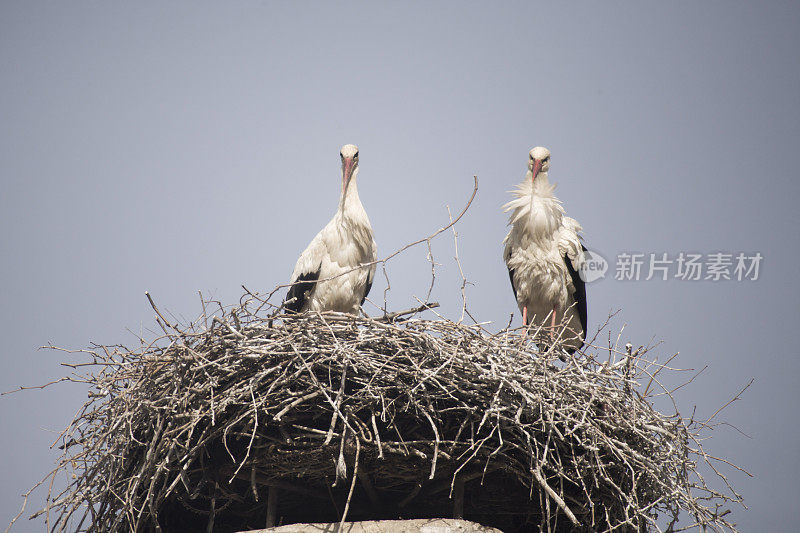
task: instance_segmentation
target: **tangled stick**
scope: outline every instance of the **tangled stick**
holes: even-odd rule
[[[69,473],[64,490],[51,492],[46,509],[54,531],[141,531],[191,520],[224,532],[226,524],[248,525],[249,517],[265,515],[269,488],[281,489],[282,516],[291,517],[291,497],[302,497],[304,513],[336,503],[341,521],[380,508],[389,516],[411,516],[415,511],[448,514],[454,487],[468,516],[517,516],[545,531],[560,531],[568,525],[582,531],[662,531],[656,516],[686,516],[693,526],[719,531],[736,531],[720,506],[741,500],[719,468],[729,464],[705,452],[702,442],[709,426],[657,411],[652,404],[657,385],[664,367],[648,360],[646,350],[618,352],[609,347],[611,358],[600,362],[594,348],[558,364],[559,345],[540,353],[514,329],[488,335],[482,328],[444,320],[417,320],[411,310],[388,319],[361,318],[333,313],[259,317],[243,305],[132,351],[120,346],[96,346],[68,380],[90,386],[91,396],[59,440],[64,451],[58,467],[43,483]],[[714,489],[700,473],[699,463],[717,472],[725,490]],[[330,489],[335,476],[350,478]]]

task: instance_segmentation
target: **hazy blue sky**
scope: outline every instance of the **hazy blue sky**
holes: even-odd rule
[[[516,308],[501,255],[506,219],[500,208],[524,173],[529,148],[542,144],[552,151],[551,177],[570,215],[582,222],[587,245],[612,261],[610,275],[588,287],[590,325],[598,326],[611,310],[622,310],[612,326],[635,345],[663,339],[656,351],[662,358],[680,351],[676,366],[708,369],[679,395],[681,409],[709,416],[753,377],[756,383],[723,417],[747,436],[725,425],[707,445],[712,451],[748,468],[756,477],[730,473],[751,510],[733,509],[742,531],[792,531],[796,526],[800,365],[792,339],[798,321],[798,155],[800,148],[800,4],[793,2],[446,2],[363,3],[283,2],[44,2],[28,0],[0,3],[0,221],[2,225],[0,390],[42,383],[64,374],[64,354],[36,349],[47,343],[77,349],[92,343],[136,343],[131,332],[154,325],[144,290],[176,315],[192,318],[200,311],[197,290],[231,304],[239,299],[242,284],[262,292],[287,281],[297,256],[335,211],[339,186],[338,151],[343,143],[358,143],[361,153],[360,192],[383,256],[447,222],[446,204],[458,210],[470,192],[473,173],[480,177],[479,197],[458,228],[472,314],[501,327]],[[0,523],[7,523],[21,504],[19,495],[50,469],[56,455],[47,448],[86,396],[78,386],[0,397]],[[614,260],[621,252],[675,253],[760,252],[764,257],[758,281],[615,281]],[[407,308],[427,291],[430,269],[421,247],[388,263],[390,308]],[[461,291],[450,235],[433,241],[439,267],[434,295],[446,316],[458,318]],[[386,283],[378,276],[372,294],[379,302]],[[25,522],[14,531],[40,531],[43,524]]]

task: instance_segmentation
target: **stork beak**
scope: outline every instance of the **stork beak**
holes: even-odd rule
[[[536,177],[540,171],[541,170],[542,162],[539,158],[534,160],[534,165],[532,171],[532,180],[535,180]]]
[[[344,159],[343,164],[343,176],[342,191],[344,192],[351,178],[354,167],[354,159],[351,157]]]

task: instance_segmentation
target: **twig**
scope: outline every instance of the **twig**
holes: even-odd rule
[[[413,308],[398,312],[389,313],[377,319],[378,321],[383,322],[392,322],[398,317],[416,314],[426,310],[434,309],[441,305],[437,302],[432,302],[428,303],[425,303],[419,306]]]

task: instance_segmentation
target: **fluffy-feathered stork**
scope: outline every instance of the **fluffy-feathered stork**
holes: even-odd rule
[[[557,334],[556,326],[563,322],[567,325],[561,337],[567,352],[572,353],[584,345],[587,323],[587,309],[585,285],[578,272],[584,261],[584,247],[578,234],[582,228],[576,220],[566,216],[560,201],[552,194],[556,186],[549,183],[550,151],[543,147],[536,147],[529,152],[528,170],[525,179],[512,193],[517,197],[504,205],[504,211],[511,212],[509,222],[511,228],[505,239],[504,259],[508,269],[513,291],[523,317],[523,323],[551,328],[551,334]]]
[[[375,264],[358,268],[362,264],[377,261],[376,246],[370,222],[358,195],[357,184],[359,154],[357,146],[348,143],[340,150],[342,187],[338,208],[333,218],[314,238],[298,259],[291,277],[292,285],[287,294],[284,306],[288,311],[336,311],[357,314],[370,290],[376,268]]]

